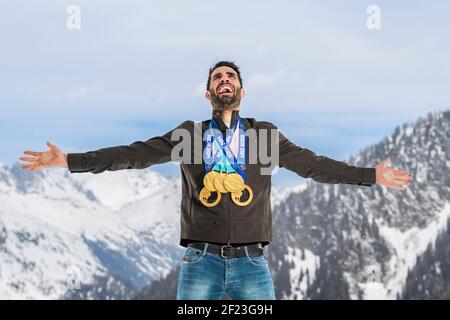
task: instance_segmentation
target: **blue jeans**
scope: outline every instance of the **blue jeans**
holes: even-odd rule
[[[177,295],[177,300],[220,300],[226,292],[232,299],[243,300],[274,300],[275,296],[274,287],[267,260],[264,255],[258,256],[249,256],[247,247],[245,247],[246,256],[235,258],[223,258],[218,255],[212,253],[206,252],[207,243],[203,250],[190,247],[187,248],[183,257],[178,280]]]

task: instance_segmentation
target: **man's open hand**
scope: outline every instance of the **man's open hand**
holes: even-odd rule
[[[406,171],[390,168],[389,169],[390,162],[390,158],[387,158],[375,167],[376,171],[376,183],[391,188],[398,190],[405,190],[411,183],[412,177]]]
[[[67,155],[62,152],[56,145],[54,145],[47,141],[47,145],[50,150],[46,152],[25,151],[24,154],[31,155],[34,157],[21,157],[19,160],[29,162],[29,164],[22,166],[22,169],[29,169],[30,171],[34,171],[39,170],[44,168],[57,167],[67,168],[68,166],[67,159]]]

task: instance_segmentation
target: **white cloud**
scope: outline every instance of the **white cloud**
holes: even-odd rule
[[[255,89],[272,85],[276,83],[285,75],[285,71],[283,70],[280,70],[269,73],[255,73],[250,76],[248,81],[246,86],[252,89]]]
[[[89,91],[87,87],[83,86],[70,90],[66,93],[66,97],[69,99],[77,99],[87,95]]]
[[[60,87],[55,86],[51,89],[55,92],[60,92],[63,94],[61,95],[58,94],[54,95],[57,99],[61,99],[61,98],[65,99],[74,100],[86,97],[100,96],[104,96],[106,92],[105,89],[105,83],[97,82],[86,85],[87,84],[80,85],[76,85],[69,83],[65,83],[61,81],[57,85]],[[65,80],[69,82],[71,80]]]
[[[261,56],[262,56],[266,55],[269,51],[269,46],[266,44],[259,44],[255,49],[255,51],[256,55]]]

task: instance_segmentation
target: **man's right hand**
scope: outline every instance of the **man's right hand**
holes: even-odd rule
[[[67,155],[60,150],[56,145],[54,145],[47,141],[47,145],[50,150],[46,152],[25,151],[24,154],[30,155],[34,157],[21,157],[19,160],[29,162],[31,163],[23,166],[22,165],[22,169],[29,169],[30,171],[34,171],[39,170],[45,168],[57,167],[68,168]]]

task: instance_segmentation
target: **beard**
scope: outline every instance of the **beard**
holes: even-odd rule
[[[240,104],[241,98],[241,88],[239,88],[235,90],[235,94],[232,96],[223,96],[217,95],[215,91],[214,90],[210,92],[211,96],[211,103],[213,107],[214,110],[220,111],[238,109]]]

